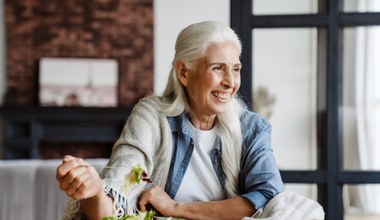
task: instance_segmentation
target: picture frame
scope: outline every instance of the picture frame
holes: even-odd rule
[[[61,107],[65,106],[76,107],[114,107],[118,105],[118,81],[119,71],[117,59],[89,58],[64,58],[42,57],[39,62],[39,102],[40,106],[57,106]]]

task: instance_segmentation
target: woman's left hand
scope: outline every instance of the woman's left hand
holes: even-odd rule
[[[141,210],[144,211],[148,211],[148,205],[150,205],[154,207],[158,212],[165,216],[175,217],[176,215],[175,216],[176,207],[178,203],[170,198],[168,194],[160,187],[156,185],[152,185],[152,187],[142,193],[139,200],[139,205]]]

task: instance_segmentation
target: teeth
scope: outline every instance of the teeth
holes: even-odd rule
[[[222,93],[216,92],[212,92],[212,94],[216,97],[220,98],[221,99],[228,99],[230,97],[228,93]]]

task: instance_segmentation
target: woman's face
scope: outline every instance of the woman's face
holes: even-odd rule
[[[200,58],[197,62],[194,70],[192,70],[185,68],[180,75],[180,80],[186,89],[189,102],[195,116],[199,119],[206,117],[212,117],[219,113],[223,113],[233,97],[237,92],[240,86],[240,74],[241,66],[239,49],[231,42],[226,42],[224,43],[220,43],[212,44],[206,49],[204,57]]]

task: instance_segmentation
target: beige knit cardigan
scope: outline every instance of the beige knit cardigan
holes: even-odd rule
[[[172,138],[171,131],[166,116],[162,114],[158,105],[154,100],[158,97],[151,96],[140,100],[133,109],[129,117],[119,138],[114,145],[111,157],[107,165],[101,174],[101,177],[104,185],[104,189],[107,193],[111,188],[119,194],[115,197],[121,196],[127,199],[128,208],[127,212],[133,212],[136,208],[136,204],[138,197],[145,188],[144,184],[140,184],[130,189],[128,193],[125,192],[125,179],[133,166],[139,164],[146,170],[148,174],[155,184],[164,188],[165,186],[169,170],[172,153]],[[73,220],[85,219],[84,215],[81,211],[79,202],[70,199],[66,207],[65,213],[62,220]],[[122,216],[124,213],[120,207],[122,206],[115,200],[114,202],[115,212],[118,216]]]

